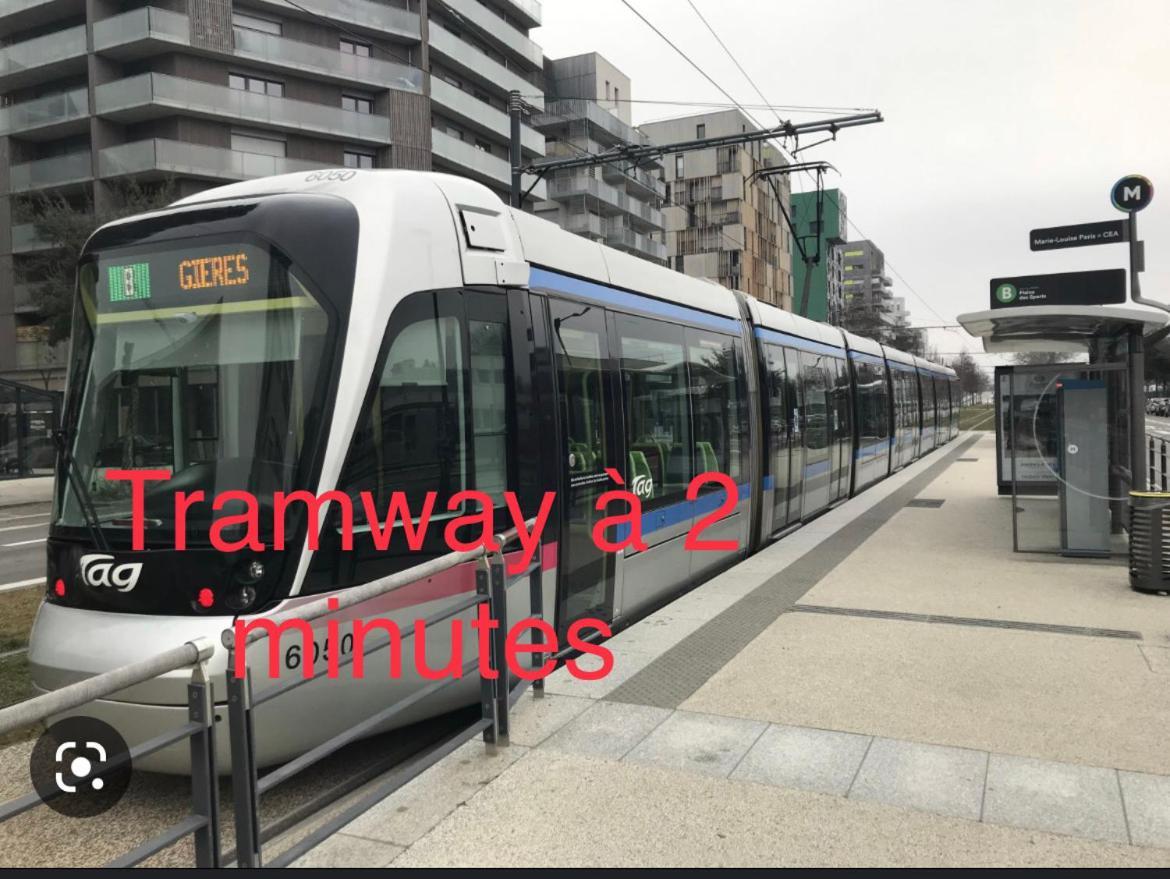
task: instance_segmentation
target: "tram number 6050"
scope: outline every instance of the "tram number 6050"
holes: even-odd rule
[[[290,646],[286,651],[284,659],[286,668],[294,670],[300,667],[303,660],[302,645],[298,643]],[[328,642],[324,644],[314,641],[313,646],[313,665],[315,669],[323,657],[328,661],[329,655],[328,651],[329,647]],[[339,644],[339,658],[350,655],[353,651],[353,633],[348,633],[341,637]]]

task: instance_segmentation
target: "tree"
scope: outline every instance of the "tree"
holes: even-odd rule
[[[1013,355],[1013,361],[1015,365],[1030,366],[1047,365],[1080,362],[1085,362],[1085,356],[1064,352],[1042,351],[1025,351]]]
[[[132,180],[110,184],[109,206],[95,211],[93,201],[89,196],[81,206],[74,205],[58,193],[36,195],[30,209],[31,217],[38,238],[47,242],[52,248],[37,253],[27,263],[23,275],[33,286],[33,301],[39,309],[48,332],[46,343],[50,346],[69,339],[77,266],[83,246],[95,228],[116,219],[161,208],[175,200],[176,187],[170,179],[148,186]]]
[[[881,343],[887,343],[888,327],[878,312],[867,304],[864,296],[860,294],[847,295],[840,324],[841,328],[860,336],[868,338]]]
[[[968,399],[976,398],[990,387],[990,381],[986,373],[981,369],[973,356],[965,350],[950,362],[949,366],[955,371],[959,381],[961,395]]]
[[[923,330],[914,328],[907,325],[897,325],[892,330],[888,344],[892,347],[910,354],[921,356],[925,356],[925,334]]]

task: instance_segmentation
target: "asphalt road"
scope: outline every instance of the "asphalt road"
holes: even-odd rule
[[[46,564],[45,555],[45,543],[47,535],[50,511],[50,503],[36,503],[23,505],[0,507],[0,592],[5,591],[5,587],[44,577]]]
[[[1154,415],[1146,414],[1146,427],[1147,433],[1153,433],[1164,437],[1170,440],[1170,418],[1153,416]]]

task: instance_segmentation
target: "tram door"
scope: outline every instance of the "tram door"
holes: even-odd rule
[[[803,432],[804,393],[801,377],[802,366],[798,352],[790,348],[784,348],[788,433],[790,440],[789,471],[787,487],[787,524],[800,522],[802,513],[803,486],[805,458]]]
[[[592,526],[604,514],[595,509],[597,499],[612,486],[605,468],[622,469],[616,453],[615,426],[612,422],[614,390],[610,373],[604,311],[601,307],[550,299],[549,306],[563,456],[560,488],[562,523],[559,546],[558,601],[558,623],[562,636],[573,621],[587,617],[610,621],[613,614],[613,555],[598,548],[593,541]]]

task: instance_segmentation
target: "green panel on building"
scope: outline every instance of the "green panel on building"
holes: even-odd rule
[[[829,320],[829,268],[832,245],[847,239],[847,232],[843,227],[845,214],[845,197],[838,189],[824,190],[823,211],[820,228],[815,228],[817,220],[817,200],[815,192],[793,193],[791,199],[793,225],[807,253],[811,256],[817,249],[816,237],[820,237],[820,262],[813,267],[809,287],[809,301],[806,309],[802,307],[806,267],[797,247],[792,249],[793,311],[814,320],[824,322]]]

